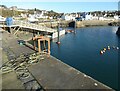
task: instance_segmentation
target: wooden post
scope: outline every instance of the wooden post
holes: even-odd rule
[[[38,39],[38,52],[40,53],[41,52],[41,48],[40,39]]]
[[[36,50],[36,40],[32,40],[34,41],[34,50]]]
[[[11,25],[10,27],[10,32],[12,35]]]
[[[43,40],[43,45],[46,50],[45,40]]]
[[[5,31],[5,25],[3,21],[3,28]]]
[[[35,34],[33,29],[33,37],[35,37]]]

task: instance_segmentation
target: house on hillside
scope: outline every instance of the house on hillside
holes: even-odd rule
[[[120,20],[120,16],[116,15],[114,17],[115,20]]]
[[[36,15],[29,14],[29,17],[27,18],[29,22],[38,22],[39,20],[34,16]]]
[[[34,14],[36,18],[46,18],[44,19],[48,18],[48,16],[44,14],[47,14],[47,11],[45,10],[40,10],[42,11],[38,11]]]
[[[92,20],[92,17],[94,17],[90,14],[86,14],[85,16],[85,20]]]
[[[74,16],[71,14],[63,14],[61,17],[62,19],[67,21],[70,20],[75,20],[76,16]]]
[[[0,15],[0,22],[3,22],[7,19],[5,18]]]
[[[17,10],[18,9],[17,6],[13,6],[8,9],[10,10]]]

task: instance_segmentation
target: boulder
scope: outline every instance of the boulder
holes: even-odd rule
[[[116,34],[120,36],[120,26],[119,26],[117,31]]]

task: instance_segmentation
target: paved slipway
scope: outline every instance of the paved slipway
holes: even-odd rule
[[[70,66],[55,58],[51,56],[49,58],[45,56],[44,59],[44,60],[32,65],[27,68],[34,79],[41,85],[43,89],[41,90],[56,89],[91,89],[98,89],[110,91],[114,91],[114,90],[103,84],[84,74]],[[34,53],[35,51],[25,46],[20,46],[17,42],[17,40],[19,40],[19,38],[15,38],[17,37],[4,31],[3,33],[2,31],[2,47],[3,61],[2,59],[3,64],[7,62],[5,61],[9,61],[13,59],[14,58],[16,58],[22,54]],[[25,89],[25,87],[22,81],[18,79],[15,72],[14,71],[2,75],[2,89]]]

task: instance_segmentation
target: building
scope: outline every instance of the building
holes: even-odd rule
[[[6,9],[8,8],[4,5],[0,5],[0,9]]]
[[[44,18],[44,19],[48,18],[47,14],[46,16],[47,12],[46,10],[40,10],[42,11],[38,11],[34,14],[36,18]]]
[[[120,20],[120,16],[116,15],[114,17],[115,20]]]
[[[27,12],[29,10],[18,8],[17,11],[23,12]]]
[[[17,6],[13,6],[8,9],[10,10],[17,10]]]
[[[86,14],[85,16],[85,20],[92,20],[93,16],[90,14]]]
[[[29,14],[29,17],[27,18],[29,22],[38,22],[39,20],[34,16],[36,15]]]
[[[63,14],[61,17],[61,19],[68,21],[69,20],[75,20],[76,16],[74,16],[70,14]]]

